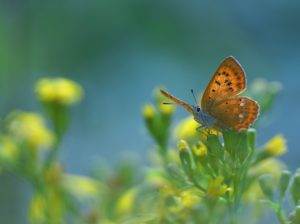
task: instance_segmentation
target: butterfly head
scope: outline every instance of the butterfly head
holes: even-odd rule
[[[203,112],[202,112],[200,107],[197,102],[197,100],[194,93],[193,89],[191,89],[191,93],[193,97],[195,103],[194,105],[190,105],[190,106],[192,109],[194,117],[200,116]]]
[[[200,114],[201,113],[201,109],[199,105],[191,105],[191,106],[193,110],[193,114]]]

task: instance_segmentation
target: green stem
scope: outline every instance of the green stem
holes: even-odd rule
[[[58,140],[56,140],[52,148],[47,157],[43,167],[44,168],[43,170],[47,169],[51,164],[56,157],[57,157],[60,141],[59,138]]]
[[[196,180],[193,174],[192,174],[188,176],[190,177],[189,178],[190,180],[195,186],[196,187],[201,190],[201,191],[206,192],[205,188],[200,185]]]
[[[278,220],[279,220],[280,224],[287,224],[287,220],[286,222],[287,219],[285,214],[282,208],[280,206],[280,210],[279,208],[277,212],[276,212]]]
[[[276,214],[278,219],[280,223],[281,224],[287,224],[287,218],[285,213],[283,209],[282,208],[283,197],[282,196],[279,200],[278,204],[279,204],[277,209],[276,210]]]

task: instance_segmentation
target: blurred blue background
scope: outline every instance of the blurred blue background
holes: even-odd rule
[[[105,160],[110,164],[115,164],[124,156],[133,155],[145,161],[147,151],[153,143],[144,128],[141,114],[141,106],[152,99],[152,91],[155,86],[162,85],[179,97],[189,102],[193,101],[188,90],[192,88],[200,93],[223,58],[229,55],[235,56],[245,68],[249,82],[259,77],[272,81],[277,80],[283,84],[283,90],[269,116],[271,122],[258,130],[258,143],[262,144],[268,139],[279,132],[284,134],[288,140],[289,152],[283,158],[292,170],[299,166],[299,152],[297,146],[300,108],[299,101],[300,87],[300,2],[277,0],[271,2],[261,1],[220,1],[216,4],[211,1],[154,0],[150,1],[134,0],[119,1],[115,0],[85,1],[74,1],[2,0],[0,4],[0,87],[1,91],[0,114],[3,118],[10,110],[19,109],[37,112],[40,108],[34,97],[33,88],[35,81],[44,76],[64,76],[73,79],[81,84],[85,90],[85,97],[82,103],[74,108],[72,126],[63,144],[62,157],[67,170],[73,173],[86,174],[94,164]],[[0,218],[7,223],[24,223],[26,219],[26,206],[28,201],[25,182],[6,173],[1,179],[0,190],[1,204]],[[182,109],[177,109],[175,121],[181,119],[187,115]]]

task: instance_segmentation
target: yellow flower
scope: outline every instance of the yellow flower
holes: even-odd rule
[[[91,178],[77,175],[64,175],[64,184],[66,188],[76,196],[80,198],[93,198],[97,197],[99,192],[104,189],[104,186],[101,184],[102,183]]]
[[[201,142],[198,143],[200,144],[193,145],[192,150],[195,156],[198,157],[202,157],[207,155],[207,149],[206,145]]]
[[[177,146],[179,150],[179,152],[186,151],[190,148],[189,147],[186,141],[182,139],[178,142]]]
[[[275,177],[277,177],[279,178],[281,171],[282,170],[285,168],[285,165],[280,161],[279,160],[270,158],[262,161],[256,165],[250,168],[249,173],[249,175],[257,177],[263,174],[270,174]]]
[[[18,151],[17,145],[16,144],[10,137],[6,136],[1,136],[0,139],[0,155],[1,159],[6,160],[15,160],[19,156]]]
[[[281,172],[285,167],[283,163],[276,159],[271,159],[271,158],[262,161],[249,169],[249,176],[252,178],[257,180],[258,177],[264,174],[268,174],[272,175],[273,178],[274,176],[274,185],[276,185],[278,180],[279,180]],[[249,202],[254,202],[258,200],[259,199],[264,198],[264,195],[259,185],[258,181],[253,181],[247,190],[244,195],[244,199]]]
[[[143,115],[146,119],[150,119],[154,117],[155,113],[155,109],[153,105],[149,104],[146,104],[143,108]]]
[[[83,93],[83,91],[80,85],[73,81],[65,78],[43,78],[37,82],[35,89],[35,91],[39,99],[44,102],[53,103],[59,103],[65,105],[71,105],[80,101],[82,97]]]
[[[283,154],[287,151],[286,140],[283,136],[284,135],[279,134],[275,136],[265,144],[264,149],[264,150],[268,155],[276,157],[277,156],[279,156]]]
[[[207,195],[211,198],[216,199],[224,194],[225,192],[233,190],[226,185],[227,184],[222,184],[224,177],[222,176],[218,176],[215,180],[211,180],[208,185],[207,191]]]
[[[136,196],[136,191],[135,189],[131,189],[127,191],[118,199],[116,207],[117,211],[117,212],[120,216],[121,215],[129,213],[132,209],[134,205],[134,203]]]
[[[181,199],[181,203],[183,207],[190,209],[197,205],[200,201],[200,197],[194,192],[196,191],[191,190],[187,190],[182,192],[179,194],[179,196]]]
[[[47,219],[46,214],[46,210],[47,204],[44,197],[40,194],[38,194],[34,196],[31,202],[30,209],[30,214],[29,212],[30,219],[32,223],[42,223],[46,222]]]
[[[61,180],[62,179],[63,169],[62,165],[58,163],[54,163],[46,170],[45,171],[44,176],[46,180],[49,185],[54,185],[58,184]]]
[[[149,170],[149,172],[147,172],[146,179],[147,182],[151,185],[156,188],[162,188],[168,185],[168,181],[164,175],[164,174],[158,171],[154,170]]]
[[[199,123],[194,120],[192,116],[189,116],[189,117],[180,122],[177,126],[175,130],[175,132],[177,139],[183,139],[187,140],[195,138],[197,135],[197,131],[196,129],[199,125]]]
[[[24,141],[34,148],[47,148],[51,146],[53,142],[53,135],[50,131],[46,126],[45,122],[42,116],[36,113],[26,112],[14,112],[9,115],[10,121],[9,126],[9,130],[13,137],[20,141]]]
[[[174,113],[175,109],[175,106],[171,104],[165,105],[167,104],[160,103],[159,106],[159,110],[162,114],[167,115],[172,115],[170,114]]]

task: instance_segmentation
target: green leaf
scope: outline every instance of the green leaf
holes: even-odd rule
[[[247,131],[235,132],[237,131],[231,130],[227,130],[223,132],[224,142],[225,149],[228,153],[233,161],[238,161],[241,163],[243,163],[245,159],[248,155],[249,154],[248,143],[248,138]]]

